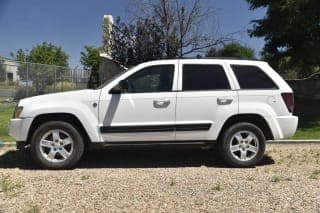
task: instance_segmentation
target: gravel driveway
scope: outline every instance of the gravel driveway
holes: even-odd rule
[[[95,151],[86,154],[76,169],[69,171],[54,171],[40,170],[34,166],[29,155],[28,151],[19,152],[12,148],[0,148],[0,212],[107,212],[111,211],[130,212],[218,212],[265,212],[274,211],[299,212],[303,211],[312,212],[319,212],[320,206],[320,145],[279,145],[269,144],[264,158],[260,165],[255,168],[244,169],[226,168],[215,155],[214,151],[203,150],[196,148],[188,148],[180,149],[172,148],[116,149]]]

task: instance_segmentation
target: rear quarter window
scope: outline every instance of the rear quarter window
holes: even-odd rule
[[[256,66],[246,65],[231,65],[231,67],[237,79],[241,89],[278,89],[278,87],[274,82],[263,70]]]

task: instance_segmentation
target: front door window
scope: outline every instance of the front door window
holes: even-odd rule
[[[127,80],[129,88],[128,89],[128,93],[139,93],[162,92],[168,92],[172,90],[174,71],[174,65],[156,65],[158,66],[153,66],[145,68],[129,77]]]

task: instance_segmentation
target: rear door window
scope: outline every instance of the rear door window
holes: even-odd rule
[[[182,84],[183,91],[194,91],[217,90],[223,90],[230,89],[230,85],[228,79],[224,70],[222,66],[220,65],[183,65],[183,80]]]

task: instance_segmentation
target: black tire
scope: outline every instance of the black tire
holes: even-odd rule
[[[84,143],[81,135],[75,127],[70,124],[66,122],[60,121],[49,121],[39,126],[35,131],[31,139],[31,154],[36,163],[43,168],[50,169],[68,169],[73,168],[76,164],[81,158],[84,152]],[[59,129],[69,134],[73,141],[73,150],[68,158],[61,162],[52,162],[48,160],[41,154],[40,147],[40,142],[42,137],[49,131],[55,129]]]
[[[259,129],[256,125],[249,123],[237,123],[228,128],[223,134],[220,141],[219,142],[219,152],[224,162],[228,165],[234,167],[252,167],[258,164],[262,158],[264,154],[265,150],[265,137],[263,133],[260,128]],[[230,146],[230,143],[234,143],[233,140],[232,140],[235,134],[241,132],[246,132],[244,131],[249,131],[255,135],[258,142],[257,150],[258,150],[255,155],[255,157],[253,153],[249,152],[249,154],[252,154],[252,159],[244,160],[243,161],[237,158],[232,154]],[[241,155],[241,150],[239,150],[240,154],[238,155]],[[236,153],[237,156],[237,151],[233,153]]]

